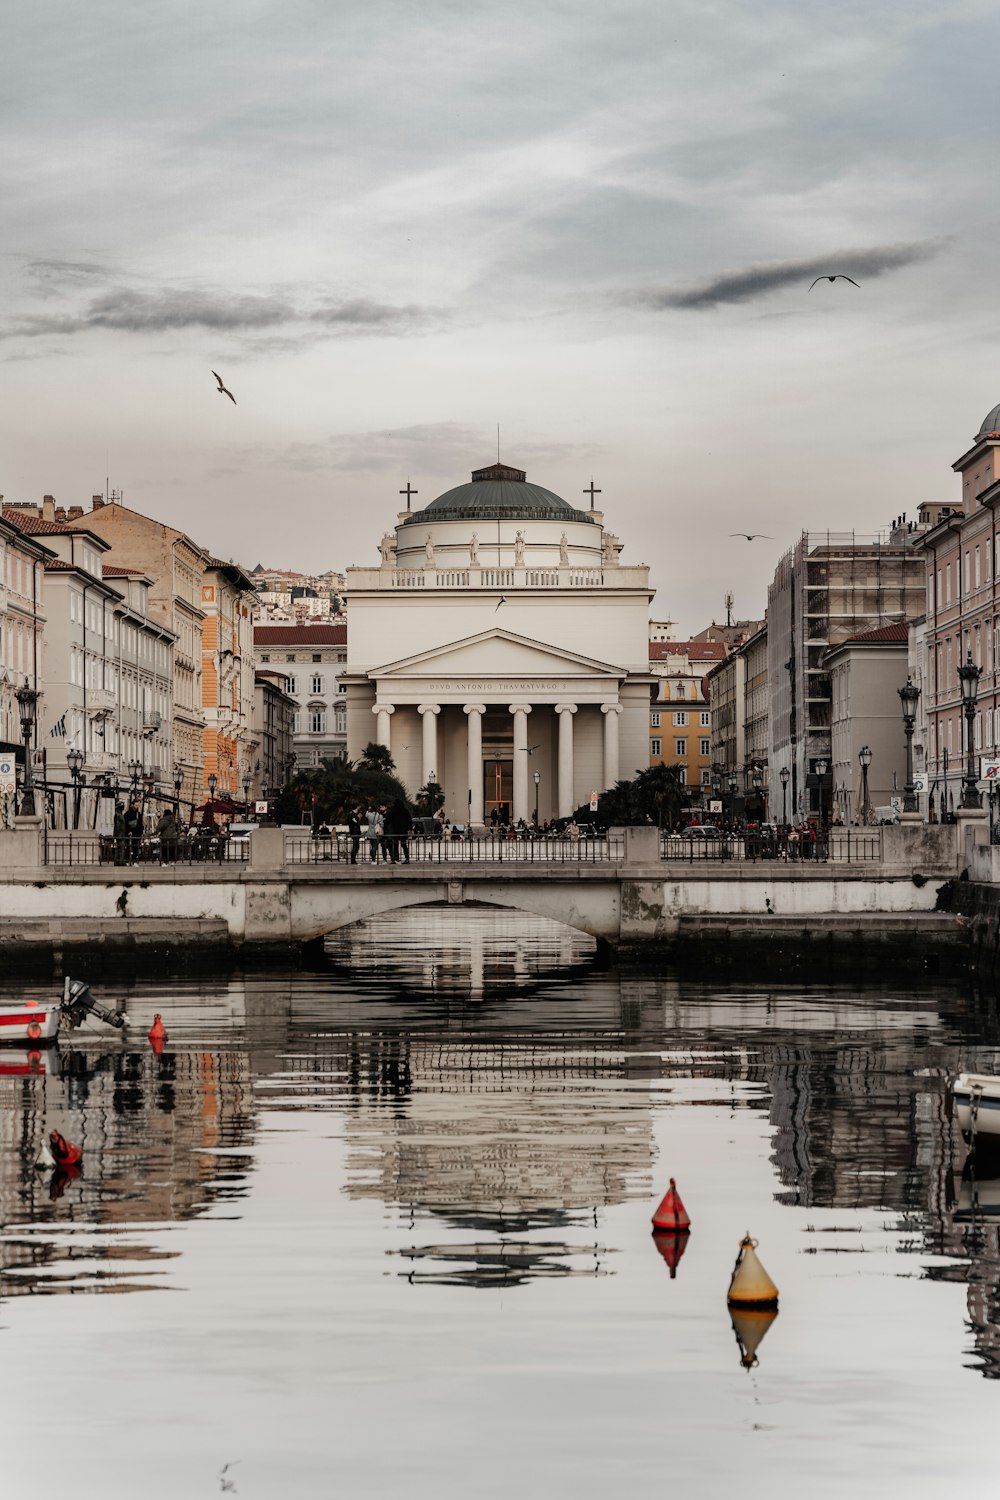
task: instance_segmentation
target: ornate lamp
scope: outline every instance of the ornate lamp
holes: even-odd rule
[[[962,807],[969,809],[981,809],[981,795],[978,790],[974,761],[973,726],[981,668],[973,662],[970,652],[965,663],[958,669],[963,701],[963,707],[966,723],[966,771],[963,790]],[[912,689],[919,695],[920,690]],[[904,690],[900,689],[901,698]]]
[[[863,825],[867,826],[870,821],[870,813],[868,775],[874,754],[868,746],[864,745],[859,752],[859,761],[861,769],[863,786],[862,803],[862,813],[861,820]]]
[[[24,777],[22,803],[22,815],[33,816],[35,812],[33,774],[31,760],[31,744],[36,720],[38,691],[30,686],[26,677],[23,686],[15,691],[15,696],[18,703],[25,753]]]

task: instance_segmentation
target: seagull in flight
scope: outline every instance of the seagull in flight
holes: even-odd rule
[[[744,537],[749,542],[755,539],[774,539],[767,534],[759,534],[733,533],[729,536],[736,537]]]
[[[226,394],[233,403],[236,404],[236,399],[224,384],[221,377],[214,370],[211,372],[216,379],[218,384],[217,388],[219,393]]]
[[[501,596],[496,607],[494,612],[497,612],[501,606],[507,602],[504,596]]]
[[[834,273],[836,274],[822,275],[817,277],[810,286],[809,291],[811,291],[816,284],[821,281],[826,280],[832,283],[838,279],[845,279],[860,290],[859,284],[850,277],[843,273]]]

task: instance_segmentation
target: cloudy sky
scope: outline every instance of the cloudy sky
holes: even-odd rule
[[[652,612],[692,631],[721,616],[727,588],[741,616],[760,613],[775,560],[803,528],[872,531],[924,500],[952,496],[951,466],[1000,395],[995,320],[997,102],[994,76],[1000,17],[993,0],[843,0],[835,8],[808,0],[557,0],[486,5],[477,0],[218,0],[37,2],[6,23],[0,68],[0,181],[4,229],[0,274],[0,489],[6,498],[85,503],[109,481],[129,503],[182,527],[222,556],[306,569],[371,562],[409,476],[424,503],[494,457],[498,422],[503,456],[575,504],[593,475],[627,562],[649,562],[658,593]],[[211,369],[222,372],[239,405],[215,394]],[[827,270],[854,275],[850,283],[809,282]],[[737,529],[771,534],[749,545],[728,535]]]

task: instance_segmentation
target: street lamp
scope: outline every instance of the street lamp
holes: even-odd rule
[[[535,829],[537,830],[539,826],[539,795],[540,773],[536,768],[533,774],[535,793],[534,818]]]
[[[913,781],[912,756],[912,739],[918,702],[920,697],[920,689],[914,685],[908,674],[906,685],[898,690],[902,707],[906,747],[906,780],[904,791],[903,811],[911,813],[918,811],[916,793]],[[974,667],[975,676],[972,691],[972,704],[974,708],[979,669]],[[970,767],[971,765],[971,718],[970,720]],[[959,672],[960,677],[967,669],[962,667]],[[963,696],[965,692],[965,684],[963,679]]]
[[[249,801],[251,781],[251,776],[248,771],[243,777],[242,784],[244,792],[245,812],[246,821],[249,821]]]
[[[132,797],[137,793],[139,780],[142,773],[143,767],[141,761],[133,759],[128,765],[128,770],[131,778],[132,788]]]
[[[209,820],[210,824],[214,822],[214,807],[215,793],[218,783],[218,778],[215,773],[210,773],[207,778],[207,784],[210,796],[209,811]]]
[[[35,813],[33,778],[31,759],[31,744],[35,723],[39,693],[29,685],[26,677],[23,686],[16,690],[15,696],[18,703],[25,750],[25,763],[21,815],[32,817]]]
[[[870,818],[868,775],[873,757],[870,747],[864,745],[859,752],[859,762],[861,767],[863,788],[862,793],[862,800],[861,821],[863,826],[868,826]]]
[[[180,794],[183,786],[184,778],[184,769],[180,766],[176,766],[173,773],[173,784],[175,792],[175,799],[177,806],[177,813],[179,819],[180,809]]]
[[[790,778],[790,772],[788,767],[782,767],[779,773],[779,778],[782,789],[782,820],[783,826],[787,827],[787,791]]]
[[[974,663],[970,652],[965,663],[957,670],[961,685],[966,726],[966,771],[962,802],[963,807],[969,809],[981,809],[981,795],[978,790],[974,762],[973,725],[981,668]],[[900,689],[901,698],[904,690]]]
[[[74,829],[79,829],[80,803],[81,790],[80,786],[81,774],[85,761],[84,752],[74,747],[67,751],[67,765],[73,781],[74,791],[74,812],[73,825]]]
[[[818,779],[818,797],[819,829],[822,836],[824,824],[824,814],[823,797],[824,781],[828,766],[827,760],[817,760],[815,764],[815,769]]]

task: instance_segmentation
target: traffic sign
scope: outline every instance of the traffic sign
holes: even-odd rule
[[[258,815],[266,815],[269,810],[269,803],[265,800],[257,800],[255,803],[255,813]]]
[[[590,794],[589,807],[591,812],[596,812],[598,809],[599,794],[597,789],[592,789]]]
[[[712,799],[709,803],[709,811],[713,813],[723,813],[723,802],[719,799]]]
[[[14,757],[10,755],[1,755],[0,760],[0,796],[14,793],[16,789],[16,762]]]

